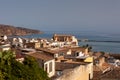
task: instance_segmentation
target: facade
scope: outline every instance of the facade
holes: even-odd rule
[[[54,79],[57,80],[74,80],[72,79],[77,80],[88,80],[93,78],[93,57],[89,56],[89,54],[87,48],[75,47],[69,47],[65,48],[56,48],[50,49],[48,50],[49,54],[53,54],[56,62],[55,64],[56,64],[55,70],[56,69],[57,78]],[[67,73],[65,73],[66,71],[67,69]],[[72,69],[72,73],[71,71]]]
[[[6,44],[4,45],[0,45],[0,51],[6,51],[11,49],[10,44]]]
[[[5,40],[6,41],[7,40],[7,36],[5,34],[4,36],[0,36],[0,40]]]
[[[24,60],[24,56],[25,57],[23,53],[22,55],[22,51],[14,48],[11,49],[15,52],[15,58],[17,62],[18,60],[21,64]]]
[[[30,43],[25,43],[26,47],[29,48],[40,48],[40,42],[28,42]]]
[[[21,64],[24,60],[24,56],[18,53],[16,53],[16,60],[20,62]]]
[[[21,49],[21,54],[26,54],[24,55],[34,53],[37,51],[35,49],[25,48],[26,49]]]
[[[40,67],[44,69],[48,74],[48,77],[50,77],[54,76],[55,72],[55,59],[48,55],[44,54],[44,52],[34,52],[36,53],[28,54],[28,55],[33,57],[37,59],[38,62]]]
[[[54,34],[53,39],[54,41],[65,42],[65,41],[70,42],[72,41],[72,35],[66,35]]]
[[[72,50],[72,54],[77,55],[75,56],[80,56],[81,53],[85,55],[89,55],[88,48],[78,47],[74,47],[70,48]]]
[[[89,74],[89,79],[92,79],[93,77],[93,57],[87,56],[89,57],[77,57],[73,58],[73,61],[80,63],[85,63],[85,65],[83,66],[85,66],[87,71]]]
[[[93,72],[91,71],[92,65],[91,63],[87,63],[83,62],[83,63],[71,61],[72,62],[69,62],[65,61],[67,62],[62,63],[64,62],[56,62],[56,70],[57,78],[53,79],[56,80],[89,80],[93,78]]]
[[[74,37],[76,36],[68,35],[56,34],[54,34],[53,39],[56,43],[56,41],[59,42],[67,42],[64,44],[67,44],[76,45],[74,46],[78,45],[78,40]]]
[[[44,64],[44,69],[48,74],[49,77],[51,77],[55,75],[55,60],[53,58],[52,60],[46,61]]]

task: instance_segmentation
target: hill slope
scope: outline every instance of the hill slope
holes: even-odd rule
[[[41,31],[37,30],[29,29],[27,28],[17,27],[9,25],[6,25],[0,24],[0,35],[25,35],[34,34],[38,34],[43,33]]]

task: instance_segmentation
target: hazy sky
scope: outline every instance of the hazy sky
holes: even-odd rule
[[[38,29],[44,31],[80,31],[84,30],[88,31],[109,32],[120,33],[119,31],[120,29],[120,0],[0,0],[0,24],[8,24],[16,26],[20,26],[28,28]]]

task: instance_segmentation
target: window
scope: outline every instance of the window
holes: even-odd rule
[[[49,72],[52,72],[52,62],[50,62],[49,65]]]
[[[64,56],[64,54],[65,53],[61,52],[60,51],[59,56]]]
[[[45,68],[44,68],[46,72],[48,71],[47,64],[45,64]]]
[[[79,56],[79,53],[77,51],[76,56]]]
[[[55,54],[54,57],[57,58],[58,56],[58,54]]]
[[[60,76],[64,73],[62,71],[56,71],[58,76]]]

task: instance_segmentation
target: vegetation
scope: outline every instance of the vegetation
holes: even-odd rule
[[[5,52],[0,52],[0,80],[49,80],[49,79],[46,72],[42,69],[40,68],[36,60],[37,59],[35,59],[32,57],[26,57],[23,63],[21,63],[15,60],[15,54],[11,51],[3,51]]]
[[[84,48],[88,48],[89,53],[92,49],[92,46],[91,46],[88,44],[81,46]]]
[[[0,24],[0,35],[4,35],[5,34],[9,36],[11,36],[18,35],[16,36],[24,35],[35,34],[39,34],[44,33],[38,30],[31,29],[19,27],[11,26],[13,25],[8,25]]]
[[[105,53],[104,51],[100,51],[102,57],[103,55],[104,57]]]

